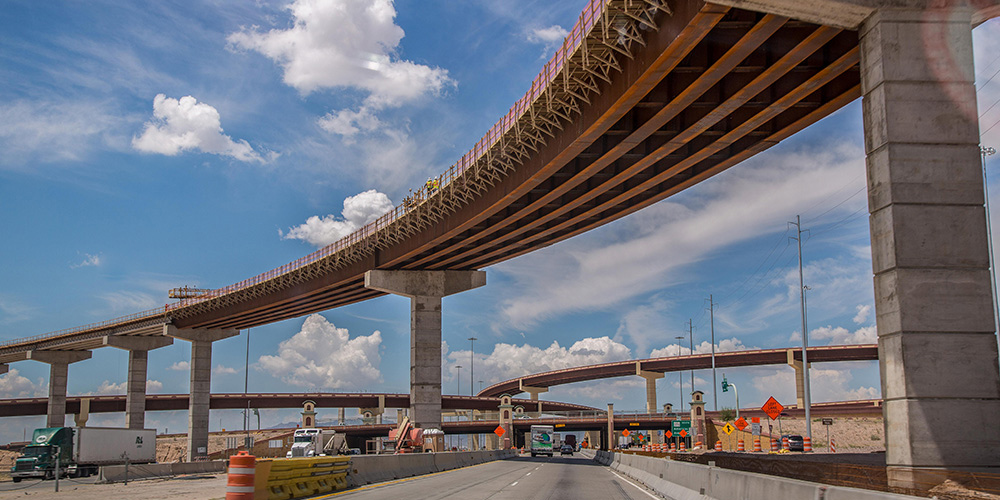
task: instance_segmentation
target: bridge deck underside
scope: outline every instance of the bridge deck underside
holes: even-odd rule
[[[689,2],[647,37],[646,46],[619,63],[621,74],[601,85],[571,123],[567,122],[529,159],[496,186],[440,222],[411,237],[335,273],[277,293],[175,320],[178,327],[245,328],[354,303],[382,295],[363,286],[363,273],[369,269],[480,269],[552,244],[628,215],[704,180],[748,158],[839,109],[860,95],[858,34],[746,11]]]
[[[611,1],[616,10],[603,18],[604,28],[593,28],[557,77],[503,137],[528,136],[513,147],[512,139],[498,142],[488,162],[504,168],[464,173],[442,189],[442,193],[399,222],[396,234],[347,258],[332,255],[246,288],[165,311],[162,317],[144,318],[143,324],[172,322],[177,328],[248,328],[355,303],[383,294],[364,288],[364,272],[373,269],[481,269],[555,243],[626,216],[692,186],[764,150],[860,97],[859,52],[857,33],[691,0],[663,4],[650,0],[646,3]],[[0,349],[0,362],[19,361],[21,352],[32,349],[89,349],[101,346],[100,336],[118,331],[102,327],[37,341],[29,339]]]

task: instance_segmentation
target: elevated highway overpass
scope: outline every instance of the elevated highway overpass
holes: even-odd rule
[[[589,2],[571,33],[528,90],[468,153],[438,178],[439,185],[421,189],[383,217],[338,242],[294,262],[179,303],[90,325],[0,344],[0,364],[32,359],[51,364],[48,419],[58,423],[64,414],[67,365],[89,358],[89,350],[110,345],[130,351],[129,426],[142,424],[146,352],[176,338],[191,342],[190,451],[202,448],[207,439],[212,343],[244,329],[394,293],[410,296],[413,302],[411,401],[418,424],[433,426],[440,415],[440,358],[433,349],[440,340],[440,297],[485,284],[485,276],[471,272],[555,243],[620,218],[691,187],[794,134],[863,95],[876,305],[887,418],[900,430],[889,436],[888,464],[906,473],[914,468],[1000,465],[1000,430],[978,415],[1000,413],[1000,378],[990,285],[970,27],[997,14],[997,1],[940,4],[906,0],[703,2],[691,0],[609,0]],[[957,426],[977,434],[986,445],[976,452],[943,433]]]

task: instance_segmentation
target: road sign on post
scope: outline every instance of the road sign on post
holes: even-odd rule
[[[767,414],[769,418],[773,420],[778,418],[784,409],[784,408],[773,396],[768,399],[768,401],[762,406],[762,410]]]
[[[735,421],[735,427],[741,431],[743,431],[748,425],[748,424],[744,418],[741,417]]]

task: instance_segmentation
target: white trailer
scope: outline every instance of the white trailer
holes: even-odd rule
[[[130,463],[151,463],[156,461],[156,429],[148,429],[98,428],[94,427],[76,427],[74,434],[73,460],[76,464],[85,465],[102,465]]]

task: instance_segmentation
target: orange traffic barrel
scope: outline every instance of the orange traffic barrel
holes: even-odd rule
[[[255,493],[254,482],[255,484],[255,456],[251,455],[245,451],[241,451],[237,454],[230,457],[228,473],[228,477],[225,500],[253,500]]]
[[[677,448],[676,445],[676,443],[670,443],[670,452],[676,452]]]
[[[811,439],[810,437],[805,437],[803,438],[804,448],[804,452],[812,452]]]
[[[787,436],[782,436],[781,441],[782,439],[782,449],[787,450],[789,450],[789,441]]]
[[[770,439],[771,445],[771,452],[775,452],[779,451],[779,447],[778,442],[776,439],[772,438]]]
[[[715,444],[715,451],[723,451],[721,440],[717,440]]]
[[[683,441],[682,440],[679,444],[678,451],[680,452],[684,452],[685,450],[685,442]]]
[[[760,437],[758,436],[759,437],[754,437],[753,444],[753,452],[761,452],[762,450]]]

